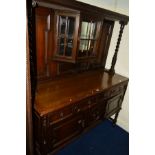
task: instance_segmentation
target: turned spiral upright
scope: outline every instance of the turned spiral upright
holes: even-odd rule
[[[117,59],[117,57],[118,53],[121,40],[124,28],[126,24],[127,23],[121,22],[120,23],[120,29],[118,38],[116,46],[114,55],[112,59],[111,67],[109,71],[110,74],[113,75],[115,74],[115,66]]]

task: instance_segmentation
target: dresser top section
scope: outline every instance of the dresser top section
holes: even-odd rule
[[[97,70],[85,72],[78,74],[74,74],[53,80],[38,84],[37,87],[35,102],[35,106],[34,107],[36,112],[41,116],[59,109],[66,106],[74,103],[83,99],[94,95],[119,84],[126,82],[128,82],[128,78],[124,77],[120,75],[116,74],[114,76],[110,76],[107,72],[104,72],[101,68]]]

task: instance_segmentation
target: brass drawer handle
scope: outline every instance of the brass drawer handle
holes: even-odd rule
[[[82,124],[83,129],[85,126],[85,121],[83,119]]]
[[[76,106],[74,109],[75,112],[80,112],[82,110]]]
[[[84,120],[79,120],[78,123],[79,125],[80,123],[83,129],[85,126],[85,121]]]
[[[82,122],[82,120],[78,120],[78,124],[81,124]]]
[[[96,119],[97,121],[100,117],[98,114],[96,117]]]
[[[43,142],[44,146],[46,144],[46,140],[44,140]]]
[[[78,107],[77,112],[80,112],[82,110],[79,108]]]
[[[61,112],[60,115],[61,119],[64,115],[63,112]]]

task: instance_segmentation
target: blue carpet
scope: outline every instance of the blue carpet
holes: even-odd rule
[[[58,152],[56,155],[129,155],[129,133],[124,130],[118,126],[113,127],[111,122],[107,120],[101,124],[90,130],[90,131],[83,135],[78,139],[74,141]]]

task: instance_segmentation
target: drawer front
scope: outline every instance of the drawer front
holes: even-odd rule
[[[111,89],[109,93],[109,97],[112,97],[117,95],[124,91],[124,86],[120,85],[121,86],[117,86]]]
[[[84,126],[83,121],[82,115],[76,115],[75,117],[71,117],[66,119],[67,120],[60,121],[60,122],[50,126],[49,129],[48,133],[49,137],[49,141],[48,139],[49,145],[50,147],[56,149],[54,148],[58,147],[71,139],[81,133]]]
[[[107,99],[106,107],[106,111],[105,116],[108,117],[112,115],[117,111],[120,109],[121,109],[122,100],[123,96],[123,94],[116,96],[108,100]]]
[[[103,101],[115,96],[118,95],[124,91],[124,87],[125,86],[122,85],[114,87],[109,90],[107,90],[103,92],[98,94],[97,97],[97,102]]]
[[[94,97],[90,97],[81,101],[76,103],[75,105],[74,103],[73,110],[73,114],[78,114],[78,113],[86,110],[97,103],[95,95]]]
[[[64,108],[52,113],[52,114],[49,115],[49,120],[50,124],[53,124],[58,122],[66,118],[71,116],[72,114],[72,110],[73,106],[70,105],[70,106]]]
[[[104,92],[103,92],[97,95],[97,101],[100,102],[105,100],[110,97],[110,92],[108,91]]]
[[[95,96],[91,97],[90,97],[87,102],[88,107],[90,108],[92,106],[97,104],[97,97]]]
[[[99,120],[103,119],[104,118],[105,108],[105,104],[97,103],[99,104],[97,104],[93,106],[88,110],[87,116],[87,120],[86,123],[87,121],[87,126],[88,126],[94,123]]]

